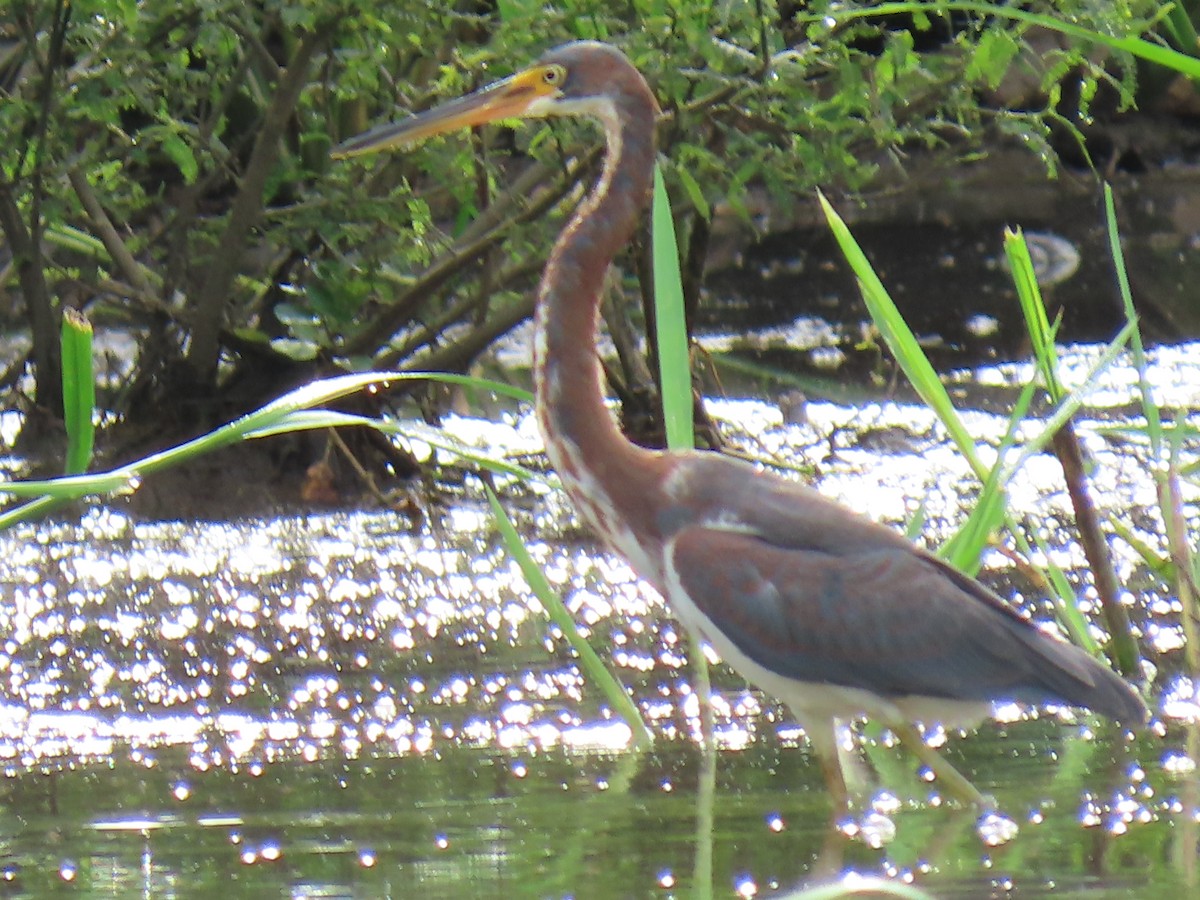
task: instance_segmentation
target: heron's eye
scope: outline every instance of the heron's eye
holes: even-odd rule
[[[551,86],[559,86],[565,79],[566,72],[562,66],[547,66],[543,72],[543,80],[546,85]]]

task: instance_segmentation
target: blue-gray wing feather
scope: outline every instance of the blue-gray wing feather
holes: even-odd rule
[[[675,536],[672,563],[682,585],[701,613],[759,665],[799,681],[861,688],[888,697],[922,696],[973,701],[1061,702],[1084,706],[1131,723],[1145,717],[1140,699],[1120,678],[1077,648],[1044,635],[985,588],[900,539],[869,540],[872,531],[900,537],[875,524],[837,510],[841,541],[810,540],[814,546],[787,546],[744,531],[695,526],[681,529]],[[861,540],[845,539],[857,530],[868,532]]]

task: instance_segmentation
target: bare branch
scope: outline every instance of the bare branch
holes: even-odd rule
[[[533,312],[535,301],[533,294],[529,293],[516,302],[504,306],[495,312],[486,320],[470,330],[461,340],[439,347],[410,364],[403,366],[402,371],[463,371],[495,340],[528,318]]]
[[[472,296],[459,301],[433,322],[420,329],[400,346],[380,354],[375,358],[375,365],[381,369],[393,368],[425,346],[431,344],[447,329],[466,318],[467,314],[479,307],[486,298]],[[515,283],[536,275],[542,267],[541,259],[530,259],[498,275],[494,285],[495,289],[503,289]]]
[[[598,148],[582,158],[519,213],[506,222],[492,229],[473,241],[457,247],[426,269],[414,284],[389,305],[373,323],[347,343],[346,352],[350,355],[371,353],[386,343],[397,330],[411,317],[416,306],[470,262],[503,239],[513,227],[542,215],[559,202],[600,156]]]
[[[211,382],[215,375],[218,358],[224,306],[229,298],[242,256],[252,229],[262,214],[266,182],[278,156],[281,137],[307,80],[309,66],[318,48],[328,35],[324,29],[318,28],[302,37],[279,82],[265,114],[237,194],[231,206],[226,226],[208,268],[208,275],[193,302],[194,323],[187,363],[200,384]]]
[[[85,174],[77,168],[72,168],[68,173],[68,178],[90,219],[94,229],[116,265],[133,287],[143,294],[152,295],[153,291],[146,273],[125,245],[100,202]]]

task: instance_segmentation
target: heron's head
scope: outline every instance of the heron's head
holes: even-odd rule
[[[332,151],[335,158],[358,156],[411,144],[437,134],[505,119],[556,116],[588,116],[599,119],[607,126],[615,124],[620,117],[618,106],[633,97],[648,103],[655,114],[658,107],[645,81],[624,55],[612,46],[596,42],[575,42],[549,51],[535,64],[503,80],[469,95],[453,100],[397,123],[383,125],[344,142]]]

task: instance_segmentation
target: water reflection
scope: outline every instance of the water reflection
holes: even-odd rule
[[[940,896],[978,896],[1017,887],[1154,884],[1168,893],[1196,873],[1198,692],[1193,679],[1178,672],[1181,609],[1125,545],[1113,547],[1159,674],[1156,727],[1135,742],[1113,729],[1051,709],[1034,718],[1012,706],[971,736],[937,735],[951,759],[1001,802],[990,818],[952,810],[886,731],[857,727],[856,742],[878,775],[857,818],[831,831],[819,777],[787,712],[724,669],[715,670],[714,749],[707,763],[697,742],[702,709],[687,663],[688,640],[621,562],[579,542],[558,494],[538,488],[524,498],[530,547],[596,649],[617,668],[658,737],[653,754],[631,754],[630,733],[588,685],[490,532],[480,498],[469,496],[433,530],[412,534],[389,513],[360,512],[227,522],[140,522],[108,507],[0,535],[0,759],[6,775],[0,878],[30,897],[71,885],[95,893],[168,895],[227,884],[295,896],[558,896],[692,895],[698,871],[717,896],[760,896],[847,871],[933,885]],[[898,523],[923,504],[931,542],[944,538],[975,490],[972,478],[925,412],[893,402],[853,409],[810,402],[807,425],[792,427],[767,403],[716,403],[716,413],[744,426],[734,442],[792,465],[817,468],[823,492]],[[1154,489],[1136,453],[1091,429],[1081,429],[1097,464],[1098,493],[1152,541]],[[1078,567],[1055,463],[1032,465],[1012,491],[1014,508],[1026,510],[1060,566]],[[1039,619],[1051,614],[995,553],[988,576]],[[969,417],[980,438],[1002,434],[1003,420],[978,411]],[[696,852],[708,842],[711,858],[698,867]]]

